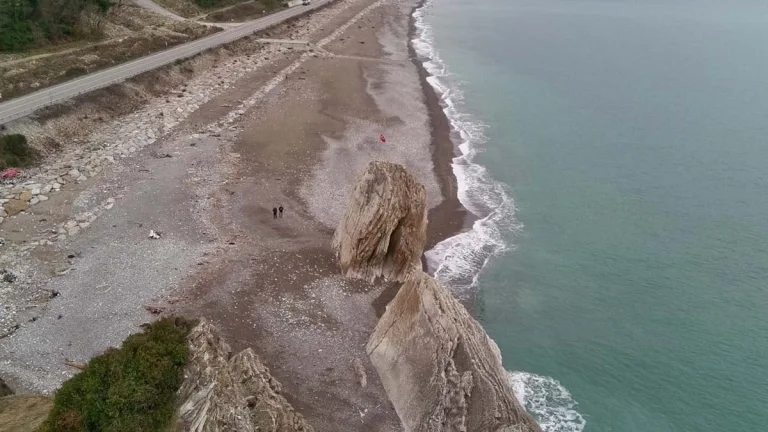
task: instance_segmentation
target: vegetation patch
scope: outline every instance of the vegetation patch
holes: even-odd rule
[[[25,136],[20,134],[13,134],[9,135],[0,135],[0,170],[11,168],[22,168],[27,167],[35,163],[39,157],[39,153],[29,145]]]
[[[0,2],[0,51],[19,51],[52,43],[87,37],[100,36],[102,32],[104,23],[104,17],[113,5],[113,0],[13,0]]]
[[[176,410],[176,394],[183,381],[183,370],[188,360],[189,354],[186,336],[197,322],[179,318],[170,317],[145,326],[143,332],[129,336],[123,343],[120,349],[111,349],[91,360],[82,372],[66,382],[55,395],[53,408],[40,431],[46,432],[125,432],[165,430],[172,421]]]

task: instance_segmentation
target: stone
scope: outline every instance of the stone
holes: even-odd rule
[[[80,175],[80,173],[78,169],[73,169],[69,171],[68,171],[67,175],[72,178],[78,178]]]
[[[40,202],[47,201],[49,198],[45,195],[39,195],[37,198]]]
[[[19,196],[19,200],[24,201],[30,201],[32,198],[32,194],[28,191],[22,191]]]
[[[470,432],[492,431],[541,432],[540,428],[520,404],[510,388],[499,350],[480,325],[452,295],[434,279],[419,269],[410,274],[378,323],[366,347],[367,352],[406,431],[411,432],[465,431]]]
[[[264,431],[277,432],[314,432],[314,428],[298,413],[282,395],[282,385],[273,378],[250,347],[234,355],[230,347],[221,337],[219,331],[203,318],[198,325],[190,331],[188,338],[190,351],[189,362],[185,370],[185,379],[178,393],[181,404],[178,412],[181,423],[195,426],[196,431],[227,431],[250,432]]]
[[[4,397],[6,396],[13,395],[14,393],[12,389],[8,386],[7,386],[5,382],[0,377],[0,397]]]
[[[53,185],[49,184],[49,185],[44,186],[41,191],[41,194],[46,194],[50,192],[53,188]]]
[[[73,236],[79,233],[81,228],[79,226],[75,226],[70,228],[67,230],[67,235],[72,236]]]
[[[28,201],[13,199],[8,201],[3,207],[9,216],[12,216],[17,214],[28,209],[29,205]]]
[[[334,234],[333,243],[343,276],[372,281],[381,276],[389,280],[403,281],[413,269],[421,269],[421,258],[426,241],[427,205],[425,188],[400,165],[384,162],[374,161],[369,164],[355,188],[350,205]]]
[[[77,182],[79,183],[83,182],[87,180],[87,177],[85,175],[81,175],[77,178]]]
[[[36,197],[35,197],[31,199],[29,203],[31,205],[36,205],[40,200]]]

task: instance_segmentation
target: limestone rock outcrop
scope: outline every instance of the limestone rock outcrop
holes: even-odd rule
[[[435,280],[421,271],[414,271],[388,306],[368,342],[367,351],[406,431],[433,432],[461,431],[476,432],[502,431],[509,432],[540,432],[539,427],[518,402],[508,384],[499,349],[479,324],[455,298]]]
[[[250,348],[232,356],[230,346],[223,341],[215,327],[203,320],[189,334],[190,360],[185,372],[185,379],[179,392],[182,404],[178,412],[183,430],[194,432],[236,431],[241,432],[314,432],[313,428],[307,423],[301,414],[297,413],[281,394],[281,385],[273,377]]]
[[[355,188],[351,202],[333,237],[333,244],[344,276],[372,281],[381,276],[388,280],[403,281],[413,269],[421,269],[421,257],[426,241],[427,205],[425,188],[402,166],[386,162],[374,161],[369,164]]]

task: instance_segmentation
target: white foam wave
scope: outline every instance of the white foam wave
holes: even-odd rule
[[[460,141],[458,146],[462,154],[453,160],[453,170],[457,180],[459,201],[478,218],[470,230],[441,242],[425,254],[430,271],[459,298],[468,299],[476,288],[478,275],[493,257],[513,247],[509,241],[522,226],[515,218],[516,208],[504,185],[494,180],[486,169],[473,161],[487,139],[484,133],[486,126],[461,110],[462,95],[458,86],[452,81],[445,64],[434,47],[431,29],[425,21],[425,14],[433,0],[429,0],[414,13],[417,34],[412,44],[429,76],[427,80],[439,96],[446,115]],[[554,379],[524,372],[511,372],[508,377],[510,385],[523,406],[536,420],[545,432],[582,432],[586,422],[576,409],[577,404],[566,389]]]
[[[519,401],[534,418],[545,432],[582,432],[587,422],[576,409],[578,404],[573,399],[570,393],[555,379],[524,372],[514,371],[516,372],[508,372],[508,381]]]
[[[428,75],[427,80],[439,96],[445,113],[452,126],[452,132],[457,138],[462,155],[453,160],[453,169],[458,185],[458,198],[464,206],[478,218],[471,230],[445,240],[426,253],[429,270],[459,298],[470,299],[476,288],[478,275],[492,257],[511,248],[505,241],[522,226],[515,218],[515,203],[506,192],[504,185],[494,180],[484,167],[472,162],[487,140],[484,131],[487,126],[461,110],[462,95],[458,86],[453,83],[445,64],[434,47],[431,29],[424,19],[425,11],[432,5],[430,1],[414,12],[417,34],[412,44]]]

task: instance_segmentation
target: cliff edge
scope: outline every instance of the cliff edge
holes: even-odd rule
[[[421,257],[426,240],[427,206],[425,187],[400,165],[385,162],[375,161],[369,164],[355,188],[351,202],[333,237],[333,247],[337,254],[342,274],[346,277],[364,279],[372,282],[378,277],[396,281],[403,281],[413,268],[421,269]]]
[[[397,412],[407,431],[493,431],[540,432],[539,427],[520,405],[508,385],[499,349],[479,324],[453,296],[435,280],[420,270],[410,274],[380,320],[367,346],[367,351]]]
[[[232,356],[230,346],[223,341],[215,327],[204,320],[189,333],[190,360],[185,371],[185,379],[179,391],[182,404],[178,414],[184,431],[199,432],[236,431],[241,432],[314,432],[313,428],[307,423],[301,414],[297,413],[281,394],[281,385],[273,377],[250,348]]]
[[[421,270],[421,259],[426,237],[426,198],[424,188],[400,165],[372,161],[357,185],[348,211],[335,233],[333,245],[339,257],[342,273],[346,276],[372,280],[379,276],[405,282],[388,306],[367,343],[366,350],[406,431],[431,432],[540,432],[540,428],[519,403],[509,387],[499,349],[479,324],[451,294],[435,280]]]

